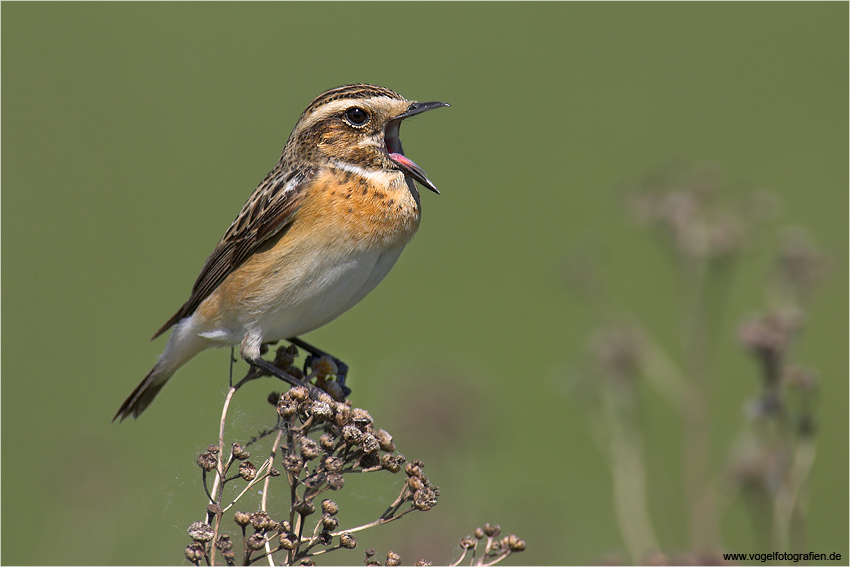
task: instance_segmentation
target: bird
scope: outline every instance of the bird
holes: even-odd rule
[[[255,189],[204,264],[185,304],[152,336],[152,340],[171,329],[166,346],[151,370],[122,404],[113,419],[138,418],[177,370],[199,353],[213,347],[238,346],[241,357],[252,366],[291,381],[262,357],[263,345],[285,340],[318,356],[326,354],[298,337],[325,325],[358,303],[385,277],[420,226],[421,211],[419,185],[440,194],[423,169],[404,154],[398,130],[405,119],[449,104],[408,100],[389,88],[359,82],[334,88],[319,95],[304,110],[288,138],[278,163]]]

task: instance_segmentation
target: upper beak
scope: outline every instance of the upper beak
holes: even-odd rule
[[[385,137],[389,157],[409,176],[430,190],[438,194],[438,190],[428,178],[425,171],[404,155],[399,136],[400,124],[404,119],[432,109],[451,106],[443,102],[427,102],[423,103],[413,102],[407,110],[390,121],[386,128]]]

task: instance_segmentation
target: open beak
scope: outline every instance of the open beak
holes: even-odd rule
[[[413,102],[405,112],[396,117],[388,123],[385,133],[385,142],[390,159],[399,166],[405,174],[435,193],[439,194],[438,190],[428,178],[424,170],[404,155],[399,135],[400,124],[404,119],[432,109],[451,106],[443,102],[429,102],[423,103]]]

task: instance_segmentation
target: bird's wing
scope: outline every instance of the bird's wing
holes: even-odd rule
[[[180,320],[193,314],[200,304],[239,266],[264,242],[279,232],[289,224],[302,201],[307,187],[315,175],[317,170],[311,168],[293,169],[283,172],[276,167],[253,193],[205,263],[193,287],[189,299],[151,338],[156,338]]]

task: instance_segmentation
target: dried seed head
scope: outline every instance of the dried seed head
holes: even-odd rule
[[[303,516],[307,516],[313,514],[316,510],[315,506],[312,501],[308,500],[302,500],[297,503],[294,507],[295,511]]]
[[[419,478],[423,477],[423,472],[422,474],[421,466],[417,465],[417,461],[412,461],[414,462],[408,463],[405,467],[405,472],[408,477],[415,477]]]
[[[316,359],[314,358],[312,366],[314,373],[319,377],[324,377],[330,375],[336,375],[338,371],[338,367],[332,358],[326,355]]]
[[[339,522],[338,522],[337,518],[333,517],[329,515],[323,515],[321,521],[323,530],[331,531],[335,530],[338,526]]]
[[[275,365],[285,370],[292,366],[298,353],[290,351],[288,347],[281,346],[277,348],[275,355]]]
[[[269,470],[269,475],[273,477],[276,477],[280,475],[281,474],[280,471],[273,467],[270,467]]]
[[[364,453],[369,454],[377,452],[380,448],[380,445],[378,441],[373,435],[367,433],[364,434],[360,444]]]
[[[298,538],[295,534],[290,531],[284,531],[280,536],[280,546],[284,549],[289,550],[293,550],[297,547]]]
[[[508,545],[509,549],[513,552],[520,552],[526,550],[526,542],[513,534],[508,537]]]
[[[235,553],[232,549],[228,549],[223,551],[222,554],[223,557],[229,565],[231,565],[235,563]]]
[[[386,431],[381,429],[375,433],[375,437],[378,441],[380,445],[381,450],[389,453],[395,451],[395,446],[392,440],[392,436]]]
[[[392,473],[397,473],[401,470],[401,466],[404,462],[404,457],[400,455],[393,455],[386,452],[381,458],[381,464],[384,469]]]
[[[212,528],[207,523],[197,521],[191,524],[188,530],[190,537],[197,542],[208,542],[212,540],[214,533]]]
[[[355,408],[352,410],[352,414],[351,418],[354,424],[362,431],[366,431],[366,428],[374,422],[370,414],[365,410],[361,408]]]
[[[466,549],[471,549],[475,547],[477,542],[472,536],[467,536],[461,539],[460,544],[461,548]]]
[[[342,432],[342,436],[344,440],[348,443],[352,445],[357,444],[361,441],[363,437],[363,433],[354,424],[350,424],[343,427]]]
[[[336,440],[334,436],[326,433],[320,437],[319,444],[322,449],[327,452],[331,452],[335,450],[336,446]]]
[[[200,543],[194,542],[186,547],[185,551],[185,555],[188,560],[193,563],[198,563],[204,559],[205,553],[204,546]]]
[[[359,466],[363,469],[370,469],[380,468],[381,462],[378,451],[374,452],[368,453],[363,453],[360,458],[359,462]]]
[[[301,566],[309,567],[313,567],[317,565],[316,564],[313,560],[309,559],[303,559],[300,563]]]
[[[250,457],[250,453],[242,448],[240,444],[235,442],[232,446],[232,454],[235,459],[240,460],[245,460]]]
[[[198,455],[197,462],[198,466],[204,470],[204,471],[209,472],[216,468],[216,458],[214,454],[208,451],[202,453]]]
[[[283,418],[289,420],[297,413],[298,402],[284,394],[277,406],[278,414]]]
[[[420,478],[414,476],[407,479],[407,485],[411,492],[415,492],[425,487],[425,485]]]
[[[342,403],[337,403],[336,407],[336,411],[334,421],[338,426],[343,426],[348,425],[352,418],[353,411],[349,404]]]
[[[492,525],[488,523],[483,526],[484,533],[489,537],[494,537],[498,536],[501,530],[500,526],[497,524]]]
[[[266,531],[272,529],[274,525],[274,521],[270,517],[269,515],[263,512],[257,512],[252,514],[250,518],[251,523],[254,529],[258,531]]]
[[[322,391],[318,391],[315,396],[315,400],[326,404],[332,408],[337,404],[336,400],[334,400],[332,396],[327,393]]]
[[[345,480],[342,474],[338,473],[331,473],[327,475],[327,483],[330,488],[335,491],[340,489],[344,486]]]
[[[392,567],[401,565],[401,560],[400,555],[392,551],[388,551],[387,555],[387,559],[385,565]]]
[[[307,437],[302,437],[300,444],[300,452],[302,456],[305,460],[311,460],[317,458],[320,454],[320,450],[318,444],[313,440]]]
[[[289,454],[284,457],[283,461],[283,465],[284,469],[291,473],[296,475],[299,474],[303,467],[304,463],[301,458],[294,454]]]
[[[250,482],[256,478],[257,470],[255,466],[249,461],[245,461],[240,464],[239,469],[239,475],[245,480]]]
[[[332,543],[333,537],[329,531],[323,530],[319,535],[319,541],[321,545],[327,546]]]
[[[210,444],[207,448],[207,451],[215,455],[219,454],[219,446],[214,444]]]
[[[414,566],[419,567],[427,567],[432,565],[433,564],[429,561],[425,559],[421,559],[414,563]]]
[[[327,474],[323,471],[318,471],[304,478],[304,483],[307,488],[312,489],[317,488],[326,482]]]
[[[344,548],[348,549],[352,549],[356,547],[356,538],[352,534],[345,532],[347,533],[340,534],[339,539],[340,545]]]
[[[324,499],[321,503],[322,513],[332,516],[336,515],[339,511],[339,507],[337,503],[332,500],[328,499]]]
[[[280,392],[271,391],[267,398],[268,403],[273,406],[277,406],[280,400],[281,396]]]
[[[332,410],[331,405],[325,402],[321,401],[314,401],[311,405],[310,411],[311,411],[313,417],[320,422],[330,420],[332,417]]]
[[[340,458],[331,456],[324,459],[322,463],[322,468],[328,472],[338,472],[342,470],[343,466],[343,460]]]
[[[477,527],[474,532],[474,537],[479,540],[483,538],[485,534],[484,533],[483,529],[481,527]]]
[[[255,551],[261,549],[265,546],[265,537],[259,532],[254,534],[248,539],[246,543],[248,548]]]
[[[233,548],[233,544],[232,540],[229,535],[222,534],[218,536],[215,544],[217,548],[223,551],[227,551]]]
[[[335,400],[343,400],[345,397],[345,393],[339,383],[335,381],[326,381],[321,387]]]
[[[234,514],[234,520],[239,526],[243,527],[247,525],[251,522],[251,515],[237,510]]]
[[[794,312],[772,312],[750,320],[743,324],[739,332],[739,339],[745,348],[757,353],[780,353],[786,350],[794,335],[802,326],[802,317],[800,313]]]
[[[309,392],[307,388],[302,386],[294,386],[289,390],[289,394],[290,394],[293,400],[299,401],[303,401],[309,399]]]
[[[426,487],[419,490],[414,493],[413,503],[414,507],[421,511],[427,511],[434,507],[437,503],[438,492],[430,487]]]

